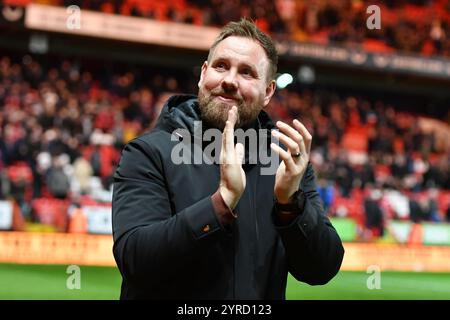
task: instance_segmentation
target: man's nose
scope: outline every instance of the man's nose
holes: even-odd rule
[[[238,86],[238,84],[236,76],[236,72],[235,72],[231,70],[224,76],[222,83],[222,86],[224,90],[230,91],[234,91],[237,90]]]

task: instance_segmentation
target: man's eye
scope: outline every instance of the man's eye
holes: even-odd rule
[[[225,63],[217,63],[216,66],[216,68],[221,69],[225,69],[226,66]]]
[[[253,74],[252,70],[248,69],[243,69],[241,72],[242,74],[248,76],[252,76]]]

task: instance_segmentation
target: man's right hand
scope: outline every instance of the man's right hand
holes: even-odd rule
[[[221,178],[219,187],[219,191],[226,204],[233,210],[236,206],[241,196],[245,189],[246,183],[246,177],[242,165],[245,153],[243,144],[239,143],[234,146],[234,127],[236,123],[238,115],[236,106],[234,106],[228,111],[228,116],[222,136],[222,147],[220,157],[220,170]]]

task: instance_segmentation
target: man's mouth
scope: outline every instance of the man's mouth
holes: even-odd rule
[[[217,98],[222,101],[230,103],[231,102],[237,102],[237,99],[229,96],[221,95],[216,95],[216,99]]]

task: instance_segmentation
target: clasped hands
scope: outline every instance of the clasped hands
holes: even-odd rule
[[[270,147],[282,160],[277,170],[275,179],[274,194],[278,203],[283,204],[289,203],[293,194],[298,190],[300,182],[306,170],[309,159],[311,146],[312,137],[304,125],[297,120],[293,120],[293,127],[279,120],[276,125],[280,131],[272,130],[272,135],[277,138],[288,148],[284,151],[278,144],[271,143]],[[245,154],[244,147],[241,143],[234,144],[234,127],[236,123],[238,115],[236,106],[233,106],[228,113],[228,118],[225,125],[222,136],[222,147],[220,157],[220,178],[219,191],[224,201],[231,209],[235,208],[246,186],[246,176],[242,166]]]

